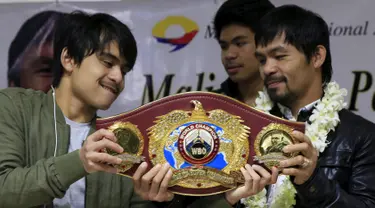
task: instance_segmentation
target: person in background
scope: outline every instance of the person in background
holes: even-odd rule
[[[258,29],[260,19],[275,6],[268,0],[229,0],[224,2],[217,12],[214,18],[214,28],[216,37],[221,49],[221,57],[222,63],[229,77],[222,83],[220,88],[215,92],[224,94],[247,104],[251,106],[255,106],[255,99],[257,96],[259,91],[263,89],[263,82],[259,73],[259,64],[254,55],[255,47],[254,36]]]
[[[55,30],[57,25],[56,22],[65,14],[57,11],[44,11],[36,14],[27,20],[26,20],[17,33],[10,45],[8,53],[8,87],[16,87],[29,88],[46,92],[49,90],[53,80],[52,71],[53,47],[53,39]]]

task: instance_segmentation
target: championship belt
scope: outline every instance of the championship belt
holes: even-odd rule
[[[169,190],[177,194],[198,196],[211,195],[224,192],[235,188],[245,182],[240,168],[248,164],[258,163],[269,169],[276,165],[281,160],[296,156],[282,152],[283,147],[296,142],[290,133],[294,130],[304,132],[305,128],[304,123],[288,121],[257,110],[243,103],[224,95],[207,92],[188,92],[165,97],[142,106],[134,110],[110,117],[97,119],[96,124],[97,129],[105,128],[114,132],[120,145],[124,148],[124,152],[119,154],[107,149],[108,154],[116,155],[123,160],[122,164],[115,166],[123,176],[132,177],[134,173],[142,161],[147,161],[149,170],[157,164],[169,163],[173,172],[172,179],[169,184]]]

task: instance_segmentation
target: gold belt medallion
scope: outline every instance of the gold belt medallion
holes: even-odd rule
[[[238,183],[243,183],[243,177],[240,168],[246,164],[249,156],[249,145],[248,136],[250,128],[242,124],[239,116],[232,115],[222,110],[214,110],[206,112],[199,101],[193,99],[194,108],[191,112],[179,110],[175,110],[165,115],[158,117],[155,125],[148,129],[150,142],[149,151],[151,162],[155,165],[161,163],[169,163],[174,170],[174,172],[170,186],[176,185],[187,188],[209,188],[221,185],[227,187],[236,187]]]

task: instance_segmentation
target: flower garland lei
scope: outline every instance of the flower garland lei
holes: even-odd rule
[[[318,152],[322,153],[328,144],[326,141],[328,133],[335,130],[335,128],[340,121],[338,112],[343,109],[346,105],[344,98],[347,94],[346,89],[340,89],[338,84],[335,82],[329,82],[324,90],[324,97],[318,102],[309,119],[312,124],[306,123],[306,128],[305,132],[306,136],[310,138],[314,147]],[[274,187],[271,200],[268,203],[266,196],[267,190],[265,189],[255,195],[242,199],[241,201],[247,208],[264,208],[268,207],[275,208],[289,208],[296,204],[295,197],[296,191],[288,176],[280,175]],[[270,99],[266,91],[259,91],[259,97],[255,100],[256,104],[255,108],[264,112],[267,113],[272,109],[274,104]]]

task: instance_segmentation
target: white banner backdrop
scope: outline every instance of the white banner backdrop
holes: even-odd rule
[[[134,70],[126,76],[126,87],[124,91],[109,110],[99,112],[99,116],[109,116],[130,110],[153,100],[180,92],[199,90],[209,91],[220,87],[220,83],[225,80],[227,76],[220,61],[220,49],[214,37],[211,21],[222,1],[207,0],[203,1],[192,1],[174,0],[150,1],[73,3],[65,4],[12,4],[0,6],[0,28],[4,28],[0,31],[0,60],[2,72],[0,70],[0,88],[7,88],[7,52],[11,41],[24,21],[39,11],[48,10],[70,11],[80,9],[90,12],[105,12],[113,15],[128,25],[133,31],[138,43],[139,55]],[[373,58],[375,53],[374,26],[375,15],[372,10],[375,6],[375,0],[360,0],[356,1],[340,0],[325,1],[321,0],[273,0],[272,2],[277,6],[285,4],[297,4],[321,14],[331,28],[331,49],[334,72],[333,79],[348,90],[347,102],[348,108],[370,120],[375,121],[374,113],[375,105],[374,96],[375,88],[372,75],[374,70]]]

